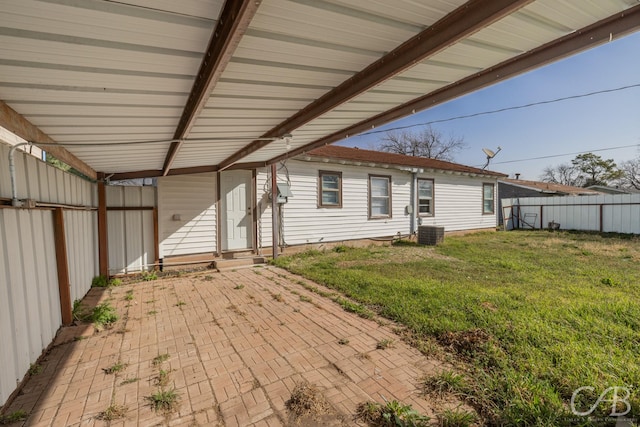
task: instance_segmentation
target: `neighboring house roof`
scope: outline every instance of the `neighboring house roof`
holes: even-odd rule
[[[638,191],[636,190],[613,187],[597,185],[592,185],[594,186],[585,187],[587,188],[601,193],[614,194],[631,194],[638,193]]]
[[[595,195],[602,194],[597,191],[584,188],[559,184],[553,183],[515,179],[502,178],[498,182],[535,190],[542,193],[564,195]]]
[[[326,158],[344,160],[352,162],[371,163],[378,165],[395,165],[416,168],[455,172],[467,174],[473,174],[496,177],[504,177],[508,175],[497,172],[490,171],[445,161],[422,157],[418,157],[377,151],[330,145],[312,150],[299,158],[311,157]]]

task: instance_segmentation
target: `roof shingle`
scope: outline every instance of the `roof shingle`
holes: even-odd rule
[[[369,162],[379,164],[389,164],[422,168],[467,173],[500,177],[506,177],[507,175],[502,173],[486,170],[450,162],[428,158],[403,155],[399,154],[345,147],[333,145],[327,145],[306,153],[307,156],[320,157],[360,162]]]

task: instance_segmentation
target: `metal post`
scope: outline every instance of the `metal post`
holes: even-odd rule
[[[277,197],[278,193],[277,186],[277,166],[275,163],[271,165],[271,191],[272,225],[272,243],[273,259],[277,259],[278,255],[279,231],[278,223],[278,219],[277,208],[278,210]]]
[[[15,166],[15,161],[14,156],[16,149],[22,146],[30,145],[30,143],[20,143],[13,146],[11,148],[8,155],[9,161],[9,169],[11,184],[12,202],[12,206],[17,207],[22,206],[22,203],[18,200],[17,193],[17,186]]]

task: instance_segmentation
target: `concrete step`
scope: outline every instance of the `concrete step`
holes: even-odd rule
[[[266,263],[266,259],[261,256],[253,256],[249,257],[245,257],[232,259],[223,259],[217,260],[213,262],[215,268],[220,272],[233,270],[243,268],[248,268],[257,265],[261,265]]]

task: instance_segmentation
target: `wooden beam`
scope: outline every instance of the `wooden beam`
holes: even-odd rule
[[[54,140],[16,111],[0,100],[0,125],[15,134],[24,139],[37,145],[37,143],[56,144]],[[45,151],[50,153],[63,162],[72,167],[91,179],[97,179],[96,171],[63,147],[58,145],[48,145],[40,147]]]
[[[99,263],[99,274],[106,277],[109,277],[108,246],[107,210],[106,201],[106,190],[104,182],[104,174],[100,173],[98,176],[97,190],[98,196],[98,241]]]
[[[448,47],[533,1],[534,0],[470,0],[423,31],[416,35],[299,111],[248,145],[244,147],[219,164],[221,170],[271,143],[268,138],[278,138],[293,131],[303,125],[413,66],[417,63],[440,52]]]
[[[309,151],[315,148],[335,142],[382,125],[443,103],[464,95],[582,51],[607,42],[613,37],[619,37],[640,29],[640,4],[623,12],[617,14],[515,57],[418,98],[305,145],[292,150],[285,154],[270,159],[267,163],[271,164]]]
[[[222,11],[213,32],[198,73],[174,135],[175,142],[171,144],[165,159],[162,175],[167,175],[177,154],[183,143],[183,139],[188,135],[194,123],[208,99],[211,91],[215,85],[226,67],[259,6],[261,0],[226,0]]]
[[[62,319],[62,324],[66,326],[71,324],[73,320],[72,315],[72,308],[69,273],[64,218],[64,212],[62,208],[55,208],[53,211],[54,234],[58,282],[60,303]]]

